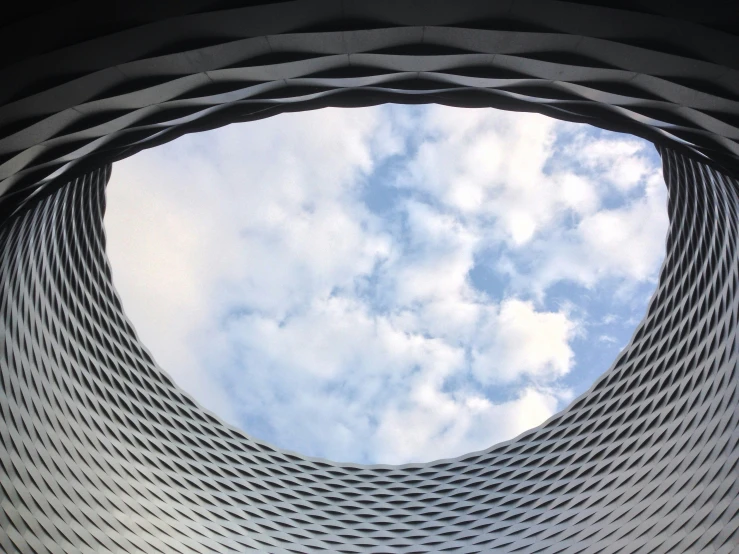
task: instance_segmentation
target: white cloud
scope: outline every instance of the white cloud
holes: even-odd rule
[[[199,391],[199,397],[209,408],[222,410],[229,405],[204,368],[198,365],[190,343],[217,321],[220,313],[238,299],[241,305],[283,314],[296,303],[307,302],[315,295],[327,295],[333,287],[351,280],[355,271],[371,267],[387,247],[387,239],[379,232],[365,232],[374,225],[371,217],[353,197],[352,182],[372,166],[373,136],[389,134],[376,112],[354,110],[317,112],[292,116],[288,124],[278,117],[248,126],[231,126],[217,132],[190,136],[116,164],[109,187],[106,226],[115,282],[140,335],[152,348],[157,359],[187,390]],[[233,409],[225,417],[234,422]]]
[[[523,390],[517,398],[504,404],[494,404],[480,395],[466,395],[453,398],[432,387],[419,387],[416,392],[415,402],[412,408],[397,407],[390,411],[383,420],[377,434],[378,442],[375,446],[378,450],[380,458],[389,463],[401,463],[457,456],[467,452],[481,450],[496,442],[509,439],[543,422],[556,412],[559,398],[554,394],[529,388]],[[460,437],[465,437],[465,442],[460,441]]]
[[[516,297],[494,298],[472,286],[469,276],[482,250],[492,244],[507,248],[508,273],[517,275],[517,290],[544,295],[549,285],[564,278],[589,285],[608,275],[634,280],[652,278],[661,224],[659,180],[648,176],[647,195],[624,207],[602,210],[605,186],[593,175],[615,175],[614,165],[631,159],[638,150],[603,163],[597,150],[587,155],[588,174],[568,166],[549,169],[561,124],[537,115],[432,107],[413,117],[401,109],[331,110],[286,115],[188,137],[114,165],[106,226],[115,282],[131,320],[159,363],[203,404],[231,422],[300,452],[343,460],[396,463],[460,455],[512,437],[550,417],[572,394],[558,381],[574,367],[572,343],[582,325],[567,306],[554,311]],[[391,221],[370,211],[362,199],[367,180],[385,159],[403,153],[396,184],[408,195],[397,198]],[[485,388],[502,384],[514,387],[508,398],[492,398]],[[523,268],[517,256],[525,244],[534,253]],[[647,179],[636,169],[626,169],[626,179]],[[408,159],[406,148],[420,139],[417,152]]]
[[[522,246],[557,220],[565,208],[585,213],[596,209],[598,197],[590,181],[569,171],[552,176],[545,171],[547,163],[552,154],[558,122],[535,114],[522,114],[490,110],[470,110],[465,112],[432,106],[421,130],[427,138],[419,148],[406,173],[399,176],[398,186],[416,188],[434,195],[445,206],[459,213],[461,217],[478,219],[493,227],[500,237],[517,247]]]
[[[574,156],[589,169],[599,172],[608,184],[622,190],[628,190],[635,187],[653,171],[644,155],[645,142],[632,138],[606,139],[592,139],[580,134],[569,147],[570,155]]]
[[[590,287],[602,280],[612,278],[640,281],[654,279],[654,271],[664,254],[664,238],[667,225],[666,192],[659,167],[646,156],[650,145],[642,141],[613,134],[594,138],[586,127],[558,123],[553,120],[532,114],[514,114],[492,110],[470,111],[460,116],[454,111],[438,107],[430,109],[422,130],[426,137],[406,173],[399,177],[398,186],[417,189],[434,195],[442,206],[464,222],[469,233],[477,233],[477,242],[504,243],[515,253],[521,251],[528,267],[524,270],[509,258],[501,261],[500,269],[518,277],[518,291],[533,291],[540,300],[554,282],[566,280]],[[609,198],[614,195],[633,194],[641,186],[646,193],[636,195],[625,205],[609,207]],[[557,145],[555,138],[567,137],[564,146]]]
[[[568,373],[573,363],[573,352],[569,344],[577,331],[577,324],[569,318],[567,312],[537,312],[531,302],[509,299],[502,303],[498,317],[487,325],[481,328],[480,332],[488,336],[489,342],[480,341],[481,348],[474,353],[473,370],[478,379],[483,383],[511,381],[526,375],[542,380],[553,380]]]
[[[645,181],[645,194],[622,206],[610,209],[603,209],[583,217],[574,229],[562,229],[537,239],[531,247],[531,261],[534,265],[528,285],[536,290],[540,296],[553,283],[563,280],[569,280],[591,288],[604,279],[614,278],[623,279],[625,284],[656,280],[655,272],[664,256],[666,230],[668,223],[666,211],[666,190],[660,174],[654,171]]]

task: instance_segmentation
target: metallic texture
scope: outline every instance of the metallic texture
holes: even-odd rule
[[[23,3],[6,17],[0,38],[0,162],[0,412],[0,552],[9,553],[405,552],[628,553],[739,552],[739,176],[739,45],[732,6],[633,0],[621,8],[605,0],[592,4],[546,0],[424,2],[304,1],[254,5],[247,1],[109,2],[62,2],[51,12]],[[126,318],[111,281],[102,222],[111,162],[192,131],[327,105],[369,105],[385,102],[424,102],[533,111],[639,135],[655,142],[663,159],[671,223],[659,285],[630,344],[590,390],[549,421],[511,441],[455,459],[400,466],[362,466],[309,458],[270,447],[219,421],[178,388],[153,361]]]
[[[707,10],[710,1],[691,1],[688,15],[679,20],[680,3],[672,0],[632,0],[640,11],[549,0],[308,0],[251,5],[247,0],[180,0],[176,2],[133,0],[122,2],[82,1],[6,25],[0,33],[0,84],[0,194],[9,209],[49,182],[99,167],[186,133],[293,111],[330,105],[353,106],[393,102],[432,102],[471,107],[491,107],[538,112],[561,119],[583,122],[633,134],[696,156],[739,176],[739,36],[691,21],[714,11],[722,18],[710,24],[739,33],[739,14],[735,0],[727,0],[724,9]]]

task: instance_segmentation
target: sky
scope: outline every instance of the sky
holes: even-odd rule
[[[546,420],[588,389],[618,356],[645,313],[663,261],[668,221],[660,158],[651,142],[538,115],[487,109],[388,105],[357,109],[328,109],[290,114],[186,136],[113,164],[105,226],[114,282],[137,333],[161,367],[205,408],[257,438],[298,453],[346,462],[399,464],[459,456],[510,439]]]

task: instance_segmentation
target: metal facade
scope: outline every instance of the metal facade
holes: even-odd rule
[[[538,0],[427,2],[302,1],[253,5],[245,1],[184,0],[174,3],[61,2],[52,12],[22,4],[6,18],[0,42],[0,281],[0,551],[10,553],[119,553],[306,552],[731,553],[739,551],[739,125],[739,40],[731,18],[736,10],[648,0],[623,6]],[[283,451],[251,438],[202,409],[155,364],[126,318],[110,278],[103,226],[106,184],[114,161],[188,132],[326,105],[371,105],[389,101],[439,103],[533,111],[634,134],[653,140],[662,156],[669,195],[670,230],[660,279],[645,318],[620,356],[587,393],[549,421],[513,440],[456,459],[400,466],[340,464]]]

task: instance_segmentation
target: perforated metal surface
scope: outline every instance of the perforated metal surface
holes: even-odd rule
[[[10,28],[1,40],[19,42],[11,64],[2,69],[0,121],[20,128],[2,139],[5,219],[0,229],[0,551],[9,553],[150,552],[569,552],[731,553],[739,550],[739,423],[738,394],[739,182],[727,175],[737,172],[736,127],[718,120],[736,121],[736,38],[711,28],[659,16],[563,3],[521,1],[509,3],[402,3],[302,2],[210,12],[206,3],[182,2],[173,7],[131,3],[117,20],[82,2],[63,7],[54,18],[41,13]],[[102,222],[111,161],[196,128],[329,104],[372,104],[395,98],[535,110],[566,119],[591,121],[651,138],[660,144],[669,194],[670,231],[659,286],[633,340],[591,390],[545,424],[512,441],[453,460],[393,467],[338,464],[277,450],[219,422],[183,393],[151,359],[126,319],[110,279]],[[614,83],[627,83],[660,96],[660,101],[613,94]],[[86,74],[35,94],[21,91],[78,69]],[[576,82],[607,80],[606,95],[589,100]],[[213,96],[211,85],[232,80],[266,82]],[[632,70],[584,66],[581,58],[562,57],[563,50]],[[625,45],[641,34],[651,39],[652,50]],[[503,69],[527,73],[526,80],[500,81]],[[646,107],[664,119],[641,120],[632,115]],[[656,52],[659,44],[689,52],[690,57]],[[545,100],[546,96],[574,90],[580,99]],[[142,85],[145,76],[169,76],[158,86]],[[19,38],[35,22],[39,40]],[[302,52],[304,58],[286,62],[278,53]],[[665,75],[694,79],[692,90]],[[119,109],[118,115],[106,121],[87,119]],[[350,30],[369,20],[383,22],[365,30]],[[215,46],[187,48],[207,36]],[[429,82],[454,82],[454,87],[429,88]],[[677,126],[664,122],[675,114],[686,118]],[[133,92],[112,94],[125,83]],[[531,30],[536,23],[556,32]]]

